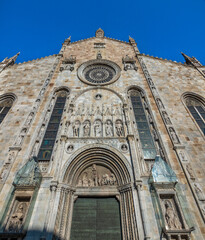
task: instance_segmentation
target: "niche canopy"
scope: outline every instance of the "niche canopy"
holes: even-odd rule
[[[92,85],[107,85],[112,83],[116,81],[120,76],[121,69],[120,68],[117,64],[108,60],[101,59],[97,59],[95,60],[91,60],[82,64],[78,69],[78,76],[80,80],[87,84]]]

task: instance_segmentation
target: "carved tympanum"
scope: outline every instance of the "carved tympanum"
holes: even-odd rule
[[[99,165],[93,164],[94,165],[90,166],[83,171],[80,175],[78,179],[77,186],[80,187],[94,187],[109,186],[113,186],[117,184],[117,181],[115,175],[108,169],[104,167]]]

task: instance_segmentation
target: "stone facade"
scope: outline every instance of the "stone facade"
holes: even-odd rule
[[[195,59],[184,55],[186,63],[179,63],[143,55],[139,51],[134,39],[130,38],[129,43],[105,37],[103,30],[99,28],[95,37],[71,43],[70,37],[65,41],[59,54],[15,65],[17,55],[10,59],[5,59],[0,66],[1,102],[8,98],[13,104],[1,123],[0,130],[1,141],[0,158],[0,216],[1,220],[0,239],[72,239],[72,215],[78,198],[115,197],[119,203],[121,220],[121,239],[184,240],[190,239],[201,240],[205,238],[205,172],[204,165],[205,138],[202,130],[193,117],[186,104],[186,98],[196,98],[205,107],[204,92],[205,68]],[[42,150],[49,126],[58,127],[50,144],[51,152]],[[58,101],[65,101],[58,122],[52,122],[54,112],[58,110]]]

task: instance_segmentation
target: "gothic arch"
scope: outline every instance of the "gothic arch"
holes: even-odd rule
[[[13,105],[13,104],[16,99],[16,95],[12,93],[7,93],[0,96],[0,124],[3,121],[6,116]]]
[[[111,89],[104,87],[100,86],[100,87],[95,86],[97,87],[86,88],[88,89],[83,90],[75,95],[71,101],[71,103],[75,103],[78,98],[83,94],[88,91],[96,90],[100,89],[101,90],[106,90],[111,92],[115,94],[120,99],[123,104],[125,104],[125,100],[122,95]]]
[[[190,115],[192,119],[198,128],[204,138],[205,135],[205,116],[204,118],[205,112],[205,98],[201,96],[198,94],[191,92],[184,92],[186,93],[182,94],[181,99],[187,111]]]
[[[122,186],[129,183],[133,182],[132,175],[131,171],[132,171],[131,167],[126,158],[117,150],[107,145],[101,144],[90,144],[76,151],[66,163],[63,167],[64,170],[61,176],[61,182],[71,185],[76,185],[77,178],[82,170],[89,166],[93,164],[99,164],[109,168],[115,175],[119,186]]]

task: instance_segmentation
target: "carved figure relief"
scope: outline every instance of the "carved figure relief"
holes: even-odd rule
[[[29,126],[31,124],[32,120],[33,120],[34,114],[35,113],[31,112],[28,117],[26,121],[26,125]]]
[[[194,183],[194,188],[197,195],[199,201],[205,201],[205,197],[201,188],[199,184]]]
[[[83,171],[79,176],[77,186],[80,187],[99,187],[108,185],[109,186],[113,186],[117,184],[117,181],[115,175],[108,169],[103,166],[102,166],[94,164],[91,166],[90,166]]]
[[[15,144],[13,145],[17,146],[20,146],[22,144],[24,137],[24,135],[19,135],[17,139],[16,140]]]
[[[68,153],[70,153],[74,150],[74,146],[72,145],[68,145],[67,150]]]
[[[113,136],[113,125],[111,120],[107,120],[105,126],[105,132],[107,137]]]
[[[64,135],[67,135],[68,129],[70,125],[70,122],[68,121],[67,120],[65,124]]]
[[[100,120],[96,120],[94,123],[94,132],[96,137],[102,137],[102,124]]]
[[[83,136],[85,137],[89,137],[90,135],[90,122],[87,120],[86,120],[83,125]]]
[[[123,57],[122,61],[124,65],[124,69],[125,71],[129,70],[133,70],[137,71],[138,69],[136,65],[136,61],[132,58],[127,55],[125,56],[127,57]]]
[[[77,122],[76,120],[73,126],[73,137],[79,137],[80,127],[80,121],[77,120]]]
[[[176,134],[174,129],[171,127],[169,127],[169,131],[172,139],[174,143],[179,143],[179,140]]]
[[[67,70],[72,71],[74,70],[74,66],[76,62],[76,57],[75,57],[71,55],[69,58],[65,58],[62,62],[62,64],[60,68],[60,72],[61,71]]]
[[[122,137],[124,134],[122,121],[121,120],[117,120],[115,124],[116,132],[116,134],[120,137]]]
[[[28,203],[24,202],[20,202],[17,206],[16,209],[10,218],[8,225],[8,230],[9,232],[13,232],[16,233],[21,231],[21,226],[22,228],[23,221],[25,217],[28,206]]]
[[[182,161],[187,161],[186,157],[185,156],[184,152],[180,151],[179,154]]]
[[[164,107],[162,101],[158,98],[157,97],[157,102],[160,109],[163,109]]]
[[[169,117],[168,116],[167,112],[163,111],[162,114],[166,124],[171,124],[171,121]]]
[[[194,172],[190,164],[187,164],[186,167],[186,169],[191,179],[195,179]]]
[[[171,201],[169,200],[165,200],[164,204],[165,208],[165,219],[167,223],[168,228],[171,229],[181,229],[182,227],[182,225],[180,221],[179,222],[178,213],[177,215],[176,211],[172,205]]]
[[[0,175],[0,181],[4,181],[7,175],[8,171],[8,167],[9,167],[7,163],[6,165],[4,165],[3,169]]]
[[[128,146],[126,144],[122,144],[121,146],[121,150],[124,152],[126,152],[128,150]]]

